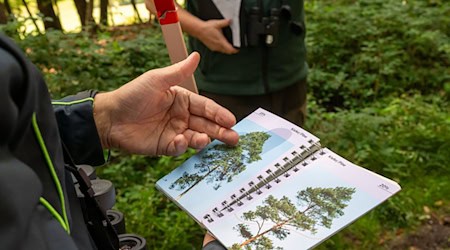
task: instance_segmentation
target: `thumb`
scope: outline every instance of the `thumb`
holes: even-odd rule
[[[152,74],[152,78],[157,82],[158,82],[157,87],[163,90],[169,89],[172,86],[178,85],[193,74],[198,65],[200,58],[199,52],[193,52],[184,60],[164,68],[157,69],[147,72]]]
[[[219,20],[215,20],[216,27],[220,28],[224,28],[229,26],[231,22],[231,20],[229,19],[221,19]]]

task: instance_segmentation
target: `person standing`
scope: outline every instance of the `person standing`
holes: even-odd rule
[[[238,120],[244,117],[259,107],[264,108],[285,118],[303,127],[306,114],[307,71],[305,38],[306,32],[303,0],[256,0],[250,1],[242,0],[240,11],[241,44],[239,48],[233,46],[230,38],[224,34],[230,33],[231,19],[224,19],[211,0],[186,0],[186,9],[179,8],[178,12],[182,29],[189,34],[189,44],[190,50],[200,52],[201,60],[198,68],[194,74],[201,94],[212,99],[232,111]]]

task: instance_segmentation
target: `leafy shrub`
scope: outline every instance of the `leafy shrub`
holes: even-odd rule
[[[308,32],[307,36],[308,60],[310,67],[309,83],[313,94],[319,105],[325,106],[327,110],[334,110],[338,108],[354,108],[363,107],[368,103],[392,94],[397,95],[408,89],[413,89],[425,94],[444,92],[447,96],[450,92],[444,90],[444,86],[450,82],[450,28],[450,3],[446,1],[416,1],[374,0],[348,1],[346,5],[336,4],[336,1],[328,1],[322,0],[307,2],[306,12]]]
[[[388,98],[379,101],[357,112],[353,111],[342,111],[334,113],[323,113],[318,106],[314,106],[308,125],[322,140],[322,144],[329,147],[346,158],[358,164],[397,181],[402,187],[402,191],[349,228],[342,234],[335,237],[324,245],[330,247],[334,244],[348,244],[344,248],[350,248],[354,243],[346,241],[345,235],[353,240],[357,237],[361,245],[352,247],[358,248],[367,245],[379,244],[378,240],[384,237],[386,233],[395,234],[395,230],[399,228],[413,228],[421,222],[424,206],[431,206],[439,201],[448,201],[450,168],[448,164],[450,160],[450,125],[448,102],[437,96],[423,96],[416,94],[405,94],[400,97]]]
[[[53,98],[70,95],[84,89],[96,89],[104,91],[114,89],[124,84],[148,70],[169,65],[169,59],[160,30],[148,25],[128,29],[117,34],[121,31],[103,32],[93,36],[85,32],[64,34],[58,31],[50,31],[43,35],[31,36],[16,40],[33,63],[37,65],[43,72]]]
[[[359,111],[345,111],[322,114],[318,112],[310,116],[311,130],[316,131],[326,145],[331,145],[344,155],[359,163],[366,163],[367,167],[399,180],[404,176],[421,175],[426,173],[417,171],[411,164],[420,164],[420,171],[437,171],[448,170],[446,163],[450,162],[450,155],[444,152],[450,152],[450,124],[448,103],[437,96],[424,96],[416,94],[411,95],[405,94],[398,98],[387,98]]]

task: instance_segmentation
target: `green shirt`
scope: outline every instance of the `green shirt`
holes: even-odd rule
[[[201,54],[201,59],[200,64],[195,74],[196,81],[199,89],[205,91],[219,94],[232,95],[259,95],[280,90],[306,78],[307,72],[305,38],[306,31],[304,19],[304,11],[303,0],[286,0],[290,4],[292,16],[290,20],[298,22],[302,27],[300,34],[294,34],[291,30],[287,18],[280,17],[278,45],[275,47],[269,47],[262,45],[255,47],[246,47],[240,48],[238,53],[233,55],[228,55],[211,51],[198,40],[192,37],[189,37],[190,50],[197,51]],[[280,8],[280,0],[262,0],[265,16],[269,16],[270,8]],[[198,16],[198,3],[194,0],[187,0],[187,10],[194,15]],[[257,6],[257,0],[242,0],[245,12],[248,13],[251,7]]]

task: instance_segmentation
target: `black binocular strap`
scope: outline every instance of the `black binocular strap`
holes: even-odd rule
[[[64,167],[72,173],[78,182],[80,191],[84,196],[83,201],[81,205],[85,222],[90,234],[98,249],[105,250],[115,250],[119,249],[119,241],[117,233],[111,224],[109,219],[106,214],[106,212],[101,209],[94,197],[94,192],[91,186],[91,183],[89,178],[83,169],[77,167],[74,162],[64,143],[62,143],[63,151],[66,164]]]

